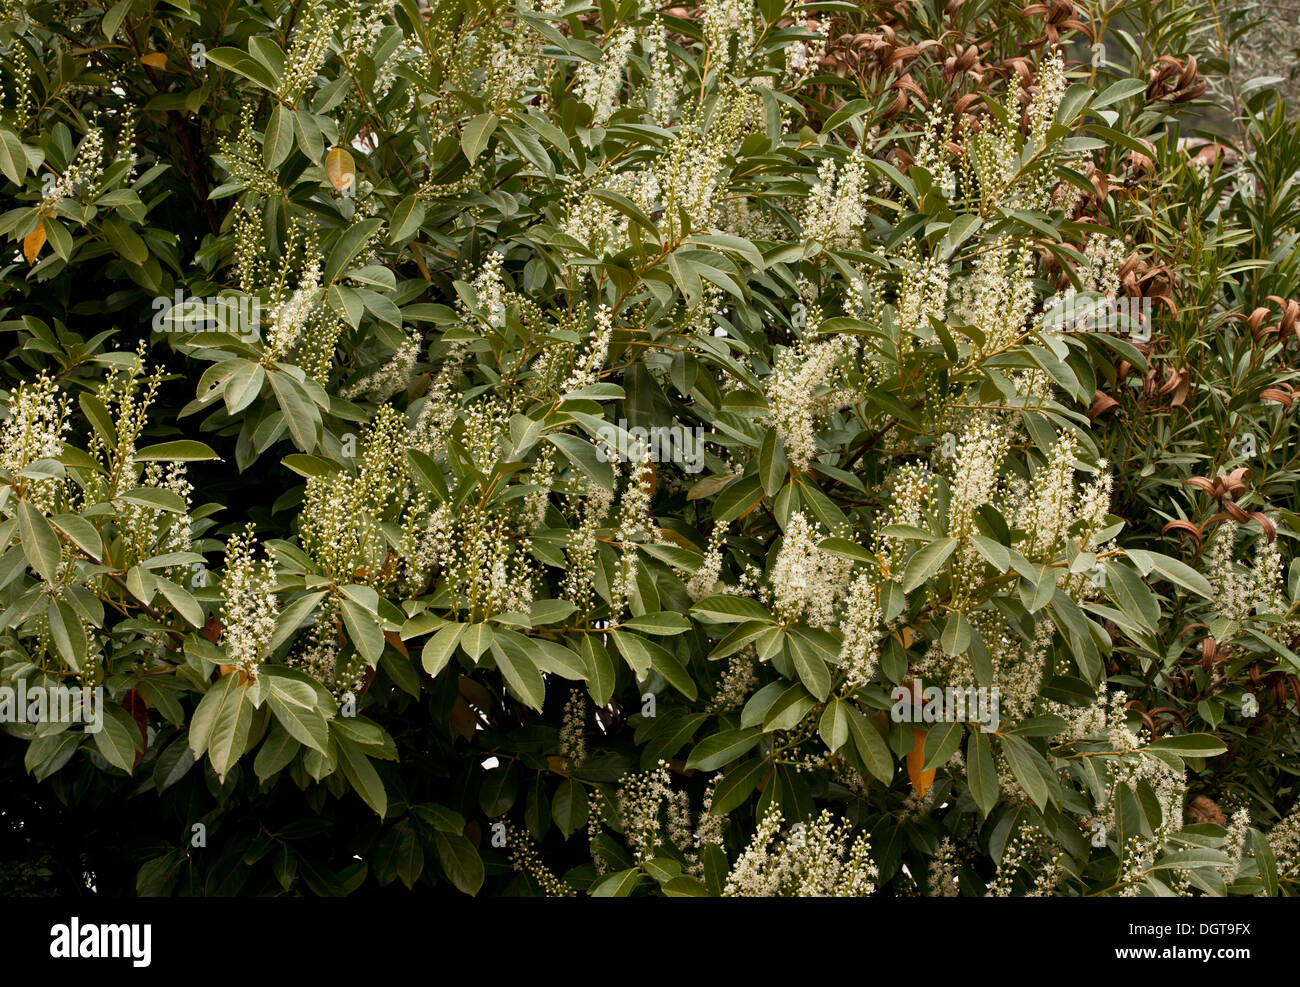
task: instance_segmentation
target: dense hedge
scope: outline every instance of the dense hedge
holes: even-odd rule
[[[346,894],[385,887],[486,894],[1291,895],[1300,874],[1300,816],[1294,816],[1300,580],[1292,382],[1300,339],[1300,131],[1267,81],[1232,78],[1211,3],[966,0],[876,3],[715,0],[658,10],[635,0],[486,2],[120,0],[102,5],[9,0],[0,33],[0,232],[6,421],[0,427],[0,705],[4,726],[0,887],[21,893]],[[103,689],[98,725],[28,721],[17,700],[59,686]]]

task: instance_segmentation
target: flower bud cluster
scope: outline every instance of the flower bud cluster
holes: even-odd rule
[[[728,874],[723,895],[729,897],[862,897],[874,894],[877,869],[870,856],[870,844],[865,834],[853,838],[852,827],[836,818],[830,810],[823,810],[811,823],[800,822],[783,831],[781,811],[772,803],[762,818],[753,837]]]
[[[593,122],[597,125],[605,124],[613,112],[623,83],[627,65],[636,36],[636,31],[628,26],[614,33],[598,62],[582,62],[575,73],[576,91],[578,98],[593,109]]]
[[[275,577],[268,560],[256,561],[256,541],[251,522],[242,533],[233,534],[227,541],[222,585],[221,642],[229,661],[250,678],[256,678],[267,647],[275,630],[278,605],[274,591]]]

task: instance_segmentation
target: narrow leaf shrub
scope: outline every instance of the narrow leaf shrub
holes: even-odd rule
[[[712,1],[660,8],[634,0],[75,3],[9,0],[0,34],[0,304],[5,418],[0,425],[0,714],[6,799],[0,889],[186,895],[369,893],[381,888],[476,895],[1292,895],[1300,875],[1294,770],[1300,656],[1295,360],[1300,348],[1300,131],[1280,92],[1236,73],[1220,27],[1241,19],[1208,3]]]

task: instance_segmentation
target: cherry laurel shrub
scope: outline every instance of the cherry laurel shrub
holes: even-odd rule
[[[1287,338],[1296,334],[1296,212],[1285,108],[1268,92],[1231,92],[1234,136],[1190,146],[1178,129],[1232,80],[1186,5],[1049,3],[718,0],[661,8],[635,0],[207,2],[6,2],[0,43],[5,420],[0,426],[0,748],[32,854],[80,861],[70,881],[139,894],[345,894],[381,886],[482,895],[1272,895],[1296,889],[1300,844],[1291,773],[1274,761],[1295,747],[1297,609]],[[78,696],[67,716],[29,716],[20,698]]]

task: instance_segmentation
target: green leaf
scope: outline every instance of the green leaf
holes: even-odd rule
[[[36,781],[41,782],[58,772],[71,760],[85,735],[81,731],[71,730],[57,735],[38,737],[29,745],[24,761],[25,766]]]
[[[1077,82],[1068,88],[1060,102],[1056,116],[1056,121],[1065,126],[1070,126],[1077,117],[1092,95],[1091,87]]]
[[[266,373],[260,365],[244,360],[231,361],[238,365],[223,387],[222,394],[228,413],[233,416],[247,407],[257,398],[266,379]]]
[[[329,734],[327,721],[319,711],[313,708],[305,708],[296,702],[288,701],[285,696],[273,689],[267,696],[267,702],[275,718],[283,727],[286,733],[295,740],[324,754],[327,753]]]
[[[323,591],[306,594],[284,608],[277,617],[276,626],[268,644],[268,651],[273,653],[283,644],[287,642],[292,636],[315,612],[317,606],[326,595]]]
[[[383,819],[387,810],[387,796],[383,783],[370,760],[356,743],[343,737],[335,735],[335,742],[340,753],[339,764],[346,778],[353,788],[372,809]]]
[[[98,397],[89,392],[83,392],[78,398],[78,405],[105,446],[112,448],[116,447],[117,441],[117,433],[112,417]]]
[[[289,155],[294,145],[294,112],[278,102],[273,105],[264,133],[263,154],[266,167],[274,172]]]
[[[108,216],[102,220],[102,229],[113,251],[125,260],[133,264],[143,265],[149,258],[148,248],[139,235],[122,221],[113,216]]]
[[[122,494],[121,499],[125,502],[155,509],[161,511],[177,514],[184,514],[187,509],[186,501],[177,493],[171,490],[152,487],[135,487]]]
[[[91,522],[78,515],[54,515],[49,519],[56,529],[71,541],[78,548],[95,560],[103,559],[104,554],[103,540],[99,532]]]
[[[835,752],[849,740],[851,715],[847,704],[839,699],[833,699],[826,707],[820,720],[819,733],[830,752]]]
[[[322,134],[319,126],[312,114],[306,110],[298,110],[293,113],[294,128],[298,146],[307,158],[313,161],[321,160],[326,153]]]
[[[59,564],[62,554],[58,537],[47,519],[27,501],[18,501],[17,516],[19,537],[29,563],[46,582],[52,583],[56,581]]]
[[[756,757],[733,767],[717,784],[711,806],[711,814],[720,815],[730,812],[744,802],[772,768],[771,764],[766,758]]]
[[[299,384],[286,373],[277,371],[269,374],[270,383],[295,445],[303,452],[310,453],[319,442],[321,425],[318,409]]]
[[[1049,792],[1040,770],[1036,763],[1042,760],[1041,756],[1025,741],[1013,734],[1006,734],[1001,737],[1003,751],[1013,774],[1025,792],[1040,810],[1046,805]]]
[[[875,557],[868,551],[857,543],[843,538],[831,537],[820,540],[818,544],[818,550],[856,561],[871,563],[875,561]]]
[[[744,728],[735,730],[726,730],[711,736],[702,741],[692,750],[686,765],[687,769],[697,769],[703,771],[713,771],[728,764],[742,756],[758,744],[763,735],[761,731],[751,728]]]
[[[791,635],[787,639],[788,651],[800,680],[808,691],[820,702],[825,700],[830,691],[831,683],[830,673],[824,660],[813,649],[805,639]]]
[[[1226,752],[1227,746],[1215,735],[1203,733],[1192,733],[1158,738],[1147,744],[1144,750],[1170,753],[1185,757],[1206,757],[1215,756]]]
[[[850,705],[849,727],[855,750],[865,766],[872,775],[886,785],[891,785],[895,771],[895,761],[884,739],[863,713]]]
[[[605,875],[591,887],[590,893],[591,897],[625,897],[630,896],[640,882],[641,874],[637,869],[627,869],[621,871]]]
[[[47,616],[50,635],[58,652],[74,671],[80,671],[83,667],[90,646],[83,625],[70,605],[63,600],[51,599],[47,611]]]
[[[1178,869],[1179,870],[1188,870],[1201,866],[1207,866],[1216,869],[1222,867],[1230,862],[1228,856],[1223,851],[1206,848],[1193,848],[1166,855],[1157,861],[1151,869],[1155,871]]]
[[[941,241],[937,252],[940,257],[950,258],[955,251],[981,227],[983,220],[976,214],[963,214],[955,218]]]
[[[360,607],[368,614],[377,615],[379,606],[379,594],[373,587],[361,584],[351,583],[339,587],[341,593]]]
[[[762,725],[764,731],[791,730],[798,726],[816,704],[802,684],[796,683],[786,688],[776,699],[767,710],[763,718]]]
[[[1264,834],[1258,830],[1251,828],[1250,833],[1253,855],[1258,873],[1261,881],[1264,885],[1266,893],[1269,897],[1276,897],[1278,892],[1278,878],[1275,855]]]
[[[947,763],[960,746],[965,730],[960,722],[953,721],[934,725],[927,733],[925,738],[923,771],[940,768]]]
[[[626,197],[609,189],[596,187],[592,189],[590,193],[593,197],[610,205],[625,215],[634,223],[649,233],[655,242],[659,242],[660,236],[659,232],[653,221],[634,203]]]
[[[1162,554],[1138,550],[1129,550],[1125,553],[1148,572],[1153,570],[1175,584],[1196,593],[1206,599],[1214,599],[1214,591],[1208,579],[1191,567],[1180,561]]]
[[[1128,617],[1137,619],[1143,629],[1154,635],[1159,624],[1160,616],[1159,606],[1153,594],[1136,572],[1127,566],[1108,561],[1103,563],[1105,570],[1105,592]]]
[[[847,102],[827,118],[824,123],[822,129],[822,134],[828,134],[848,120],[871,110],[873,104],[867,99],[854,99]],[[774,18],[764,18],[770,21]]]
[[[1146,92],[1147,82],[1141,79],[1130,78],[1120,80],[1107,87],[1092,103],[1092,109],[1097,110]]]
[[[652,736],[641,749],[640,765],[642,770],[652,770],[659,761],[672,759],[709,718],[710,713],[697,713],[689,715],[668,719],[663,729],[658,729],[657,720]]]
[[[958,611],[951,614],[945,624],[940,640],[941,646],[945,654],[956,656],[964,653],[969,647],[971,642],[972,628],[964,613]]]
[[[727,485],[714,501],[712,512],[714,522],[724,525],[745,515],[762,501],[764,494],[762,484],[758,476],[748,476]]]
[[[107,762],[129,774],[133,771],[136,754],[142,743],[141,733],[134,719],[118,705],[104,708],[103,728],[93,734],[95,747]]]
[[[739,623],[756,620],[771,624],[775,622],[766,609],[758,602],[749,598],[728,594],[711,596],[701,600],[691,607],[691,613],[701,620],[717,623]]]
[[[1015,219],[1053,241],[1059,241],[1063,238],[1061,233],[1048,219],[1044,214],[1035,211],[1022,209],[1004,210],[1004,215]]]
[[[976,805],[982,815],[987,818],[997,802],[1000,793],[996,770],[989,742],[984,734],[977,732],[972,732],[967,743],[966,759],[968,786]]]
[[[344,599],[341,606],[342,616],[349,638],[370,666],[375,667],[384,650],[385,640],[378,618],[351,599]]]
[[[28,165],[28,160],[19,137],[6,127],[0,125],[0,172],[17,186],[23,185]],[[131,0],[120,0],[128,4]]]
[[[604,646],[591,634],[582,635],[580,648],[586,671],[589,692],[594,702],[599,706],[607,705],[612,695],[616,678],[615,668]]]
[[[118,29],[129,12],[132,5],[133,0],[118,0],[104,15],[101,25],[105,37],[109,42],[113,41]]]
[[[662,611],[643,615],[624,622],[620,627],[624,629],[657,635],[674,635],[682,633],[691,629],[691,623],[678,613],[669,611]]]
[[[463,154],[468,160],[472,164],[486,146],[499,121],[496,115],[492,113],[486,113],[477,116],[467,123],[461,134],[461,146]]]
[[[783,444],[775,428],[767,429],[759,454],[759,471],[763,489],[767,496],[775,496],[788,477],[788,462]]]
[[[204,626],[205,620],[202,608],[194,596],[185,589],[170,580],[163,578],[159,578],[156,585],[158,589],[171,605],[176,612],[193,627],[200,628]]]
[[[765,621],[747,621],[734,627],[715,647],[708,655],[708,659],[713,661],[728,657],[750,644],[762,635],[775,634],[783,638],[784,632]]]
[[[417,231],[424,221],[426,214],[426,205],[413,194],[405,197],[394,210],[390,227],[389,242],[393,244],[405,239]]]
[[[239,684],[239,673],[233,672],[223,676],[208,689],[192,716],[189,734],[190,748],[198,755],[207,752],[219,779],[223,781],[229,770],[242,754],[252,721],[253,705],[247,701],[247,687]]]
[[[468,656],[477,663],[483,653],[494,640],[495,635],[491,625],[481,622],[467,625],[460,639],[461,646]]]
[[[413,476],[431,492],[437,495],[440,501],[445,502],[451,498],[441,469],[433,459],[422,451],[409,447],[406,451],[406,458],[413,471]]]
[[[565,779],[558,787],[552,801],[552,815],[557,825],[567,838],[586,825],[589,812],[589,803],[585,786],[571,779]]]
[[[686,875],[682,875],[669,880],[661,886],[666,897],[711,897],[709,890],[696,879]]]
[[[431,676],[437,676],[447,664],[454,653],[466,625],[458,623],[451,623],[440,628],[426,643],[422,651],[421,659],[422,667]]]
[[[508,631],[497,631],[491,646],[491,651],[511,693],[522,702],[536,710],[541,710],[545,697],[544,681],[529,653],[528,639],[522,635]]]
[[[461,814],[441,805],[434,803],[424,803],[411,807],[412,814],[422,822],[441,832],[453,834],[459,834],[463,832],[467,824],[465,819]]]
[[[151,445],[134,453],[134,459],[141,462],[152,461],[178,462],[211,460],[219,458],[215,452],[204,443],[192,440],[177,440]]]
[[[348,227],[340,236],[331,250],[326,261],[323,274],[323,283],[332,286],[339,276],[358,254],[370,236],[382,227],[384,221],[378,217],[359,221]]]
[[[458,833],[448,833],[440,830],[434,833],[434,845],[444,873],[456,888],[470,896],[476,895],[483,884],[484,876],[483,862],[473,844],[466,838]]]
[[[605,488],[612,490],[614,485],[614,476],[611,464],[600,460],[596,447],[593,443],[577,436],[561,433],[552,433],[543,437],[557,447],[567,459],[593,480]]]
[[[615,631],[608,636],[638,679],[643,679],[651,668],[652,658],[649,647],[649,642],[634,634]]]
[[[1126,149],[1145,156],[1150,154],[1151,149],[1135,137],[1124,132],[1098,123],[1089,123],[1085,125],[1085,129],[1098,135],[1105,139]],[[1094,109],[1099,108],[1099,103],[1094,103]]]
[[[424,851],[414,828],[409,822],[402,822],[394,831],[396,842],[393,851],[397,874],[409,891],[419,878],[424,868]]]
[[[517,796],[517,785],[513,763],[507,762],[504,766],[500,766],[488,771],[480,786],[479,793],[479,803],[485,814],[493,818],[502,816],[512,808]]]
[[[645,642],[650,649],[652,666],[668,683],[689,700],[695,700],[698,694],[696,685],[688,671],[677,658],[664,648],[652,642]]]
[[[674,281],[686,300],[688,306],[693,307],[697,304],[703,292],[703,285],[696,266],[689,261],[682,258],[679,252],[674,252],[667,257],[669,271]]]
[[[206,58],[221,68],[231,71],[248,79],[269,92],[274,93],[278,87],[278,80],[262,65],[243,51],[230,47],[220,47],[207,50]]]
[[[757,270],[762,272],[767,266],[762,254],[752,241],[738,236],[717,233],[707,234],[696,233],[691,236],[689,242],[709,245],[742,258]]]
[[[905,593],[910,593],[919,587],[938,571],[957,546],[957,539],[948,537],[928,543],[911,556],[905,568],[902,579],[902,588]]]
[[[1273,652],[1290,664],[1294,671],[1300,672],[1300,656],[1272,637],[1264,634],[1252,627],[1246,627],[1245,631],[1248,636],[1262,644],[1269,650]]]

